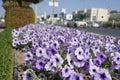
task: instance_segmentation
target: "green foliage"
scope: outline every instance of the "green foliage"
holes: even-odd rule
[[[113,11],[110,11],[110,13],[117,13],[119,12],[115,10],[111,10]]]
[[[31,3],[34,3],[35,4],[40,2],[44,0],[2,0],[3,2],[3,7],[6,9],[10,7],[17,7],[15,6],[19,7],[17,6],[22,7],[29,7]]]
[[[47,19],[51,18],[50,17],[50,15],[47,15]]]
[[[25,7],[29,7],[30,3],[29,2],[21,1],[23,2],[11,1],[6,1],[4,2],[3,2],[2,6],[3,6],[5,10],[12,7],[19,7],[20,6]]]
[[[74,17],[72,18],[78,18],[82,20],[86,18],[86,14],[76,14],[72,16]]]
[[[18,27],[26,25],[26,24],[35,23],[35,14],[33,10],[33,9],[30,8],[30,4],[34,3],[35,4],[40,2],[44,0],[1,0],[3,1],[3,5],[2,5],[6,11],[5,16],[5,20],[7,28],[8,27]]]
[[[11,33],[11,29],[10,28],[8,29],[9,28],[6,29],[2,32],[0,32],[0,80],[9,80],[7,79],[12,80],[14,79],[12,79],[13,75],[12,77],[13,71],[13,57],[11,44],[12,40]]]
[[[117,27],[120,28],[120,21],[116,21],[112,22],[114,21],[108,21],[110,22],[105,22],[102,24],[104,28],[108,28],[109,27],[113,28]]]
[[[120,21],[120,17],[116,17],[118,18],[109,18],[109,21],[114,21],[112,20],[116,21]]]
[[[37,3],[44,1],[42,0],[22,0],[24,1],[36,4]]]
[[[58,18],[58,14],[54,14],[55,19],[57,16]]]
[[[113,64],[111,62],[110,59],[111,61],[110,57],[106,59],[101,65],[102,67],[107,69],[108,68]]]
[[[34,12],[32,8],[18,7],[13,7],[9,8],[6,10],[5,17],[6,26],[9,27],[20,27],[26,25],[26,24],[35,23],[35,16]]]

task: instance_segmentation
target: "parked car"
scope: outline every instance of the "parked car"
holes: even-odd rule
[[[37,22],[35,23],[40,24],[44,24],[45,22],[41,19],[37,19]]]
[[[68,26],[79,27],[87,27],[87,22],[83,21],[80,21],[82,20],[75,18],[77,19],[74,19],[67,21],[67,26],[70,27]]]
[[[96,22],[88,22],[87,25],[89,27],[100,27],[100,25]]]
[[[0,19],[0,22],[5,23],[5,20],[4,19]]]
[[[71,20],[64,20],[63,23],[65,25],[68,27],[75,27],[75,23]]]

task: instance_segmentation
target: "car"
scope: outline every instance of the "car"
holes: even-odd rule
[[[5,20],[3,19],[1,19],[0,22],[5,23]]]
[[[89,27],[100,27],[100,25],[96,22],[88,22],[87,25]]]
[[[40,24],[44,24],[45,22],[41,19],[37,19],[37,22],[35,23]]]
[[[87,22],[83,21],[79,20],[81,19],[75,18],[77,19],[68,20],[67,22],[67,26],[70,27],[70,26],[77,27],[87,27]]]

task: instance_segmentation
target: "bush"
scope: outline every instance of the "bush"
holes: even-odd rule
[[[104,28],[112,27],[112,22],[104,22],[103,25]]]
[[[12,42],[11,35],[11,29],[6,29],[2,32],[0,32],[0,80],[13,80],[13,74],[12,76],[13,72],[13,57],[11,43]]]
[[[103,25],[104,28],[108,28],[108,27],[112,28],[119,27],[120,29],[120,22],[119,21],[115,21],[114,23],[111,21],[107,22],[104,22]]]
[[[26,24],[35,23],[35,15],[33,9],[28,7],[11,7],[7,9],[6,10],[5,18],[6,26],[9,27],[20,27],[26,25]]]

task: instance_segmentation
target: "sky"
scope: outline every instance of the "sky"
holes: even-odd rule
[[[61,9],[64,8],[65,8],[67,13],[72,13],[73,11],[82,9],[87,8],[108,8],[109,6],[110,10],[116,10],[120,11],[120,0],[58,0],[59,4],[59,6],[57,7],[55,7],[55,11],[53,12],[58,13],[60,13]],[[44,0],[43,2],[36,4],[37,8],[37,10],[36,14],[39,15],[43,14],[45,12],[48,14],[46,15],[52,14],[53,9],[54,8],[48,5],[49,1],[50,0]],[[4,15],[5,11],[2,7],[2,0],[0,0],[0,15]],[[31,6],[35,11],[35,5],[33,4]]]

